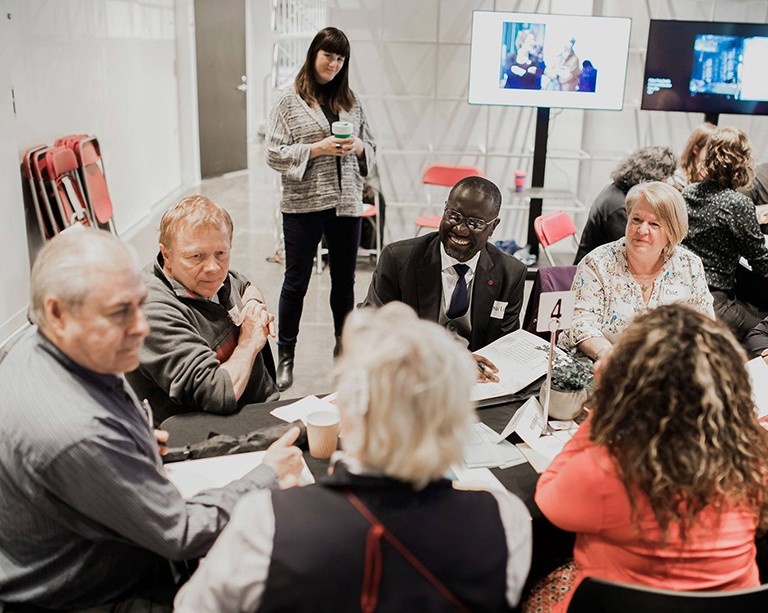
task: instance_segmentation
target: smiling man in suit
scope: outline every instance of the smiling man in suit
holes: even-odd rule
[[[450,192],[438,232],[392,243],[383,250],[366,297],[361,306],[380,306],[392,301],[401,301],[414,308],[421,318],[437,322],[465,340],[470,351],[474,351],[519,328],[526,268],[520,261],[502,252],[487,242],[500,221],[501,194],[497,186],[485,178],[474,176],[459,181]]]

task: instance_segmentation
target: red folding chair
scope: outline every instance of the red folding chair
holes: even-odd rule
[[[104,164],[97,138],[84,134],[66,136],[57,140],[55,144],[67,147],[73,151],[78,163],[78,170],[91,218],[102,228],[116,234],[113,219],[113,209],[105,177]]]
[[[43,174],[43,182],[48,184],[48,193],[52,195],[55,203],[66,227],[78,223],[89,226],[94,225],[94,221],[88,210],[88,206],[78,174],[78,165],[76,157],[72,150],[63,146],[49,148],[45,153],[45,174]]]
[[[427,168],[423,174],[422,181],[423,185],[431,185],[451,188],[461,180],[469,176],[477,176],[484,177],[483,173],[477,167],[445,165],[432,165]],[[417,227],[416,236],[420,233],[422,229],[438,229],[443,215],[421,215],[414,222]],[[429,191],[427,189],[427,207],[432,205]]]
[[[48,221],[46,225],[46,234],[49,238],[76,223],[91,225],[86,212],[84,200],[75,169],[77,164],[73,153],[64,147],[44,147],[35,149],[30,155],[30,166],[32,179],[36,186],[36,193],[39,198],[40,209]]]
[[[551,266],[555,266],[555,262],[549,250],[550,246],[570,236],[573,240],[578,250],[578,245],[577,230],[573,221],[567,213],[562,211],[558,211],[537,217],[534,221],[534,229],[536,233],[540,244]]]
[[[53,213],[50,207],[47,199],[41,192],[45,188],[36,171],[34,161],[37,154],[42,153],[49,148],[45,145],[40,145],[26,149],[22,157],[22,174],[28,185],[33,208],[43,242],[53,237],[60,230],[55,222]]]

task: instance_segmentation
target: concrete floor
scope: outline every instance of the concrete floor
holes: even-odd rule
[[[274,258],[279,245],[280,216],[278,209],[279,197],[277,174],[266,166],[261,146],[256,145],[250,157],[251,169],[203,181],[200,186],[188,193],[201,193],[228,210],[235,224],[231,264],[232,268],[245,275],[264,292],[269,309],[276,314],[279,294],[283,277],[283,265]],[[297,344],[293,386],[282,394],[283,398],[298,398],[311,394],[323,394],[333,391],[331,376],[333,364],[332,351],[335,343],[329,299],[330,285],[329,271],[327,267],[319,274],[313,274],[305,301],[300,332]],[[392,214],[387,214],[386,238],[390,240],[412,235],[412,220],[416,216],[402,209],[393,209]],[[130,242],[139,250],[141,259],[148,262],[154,258],[157,241],[157,221],[152,226],[133,238]],[[355,290],[356,302],[360,302],[366,294],[375,263],[368,257],[360,257],[358,261]],[[277,345],[272,339],[273,354],[277,359]],[[526,285],[526,301],[531,284],[530,280]],[[572,260],[572,253],[563,259]]]

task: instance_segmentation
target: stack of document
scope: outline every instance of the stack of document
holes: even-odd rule
[[[525,463],[526,458],[513,444],[506,440],[500,440],[499,434],[483,423],[477,423],[473,425],[471,438],[465,447],[463,457],[464,466],[469,469],[484,467],[489,468],[493,467],[506,468]]]
[[[513,395],[546,374],[548,365],[549,343],[538,336],[521,329],[513,332],[474,352],[489,359],[499,370],[499,383],[476,383],[472,390],[471,399],[482,404],[489,400]]]
[[[575,433],[578,427],[574,421],[550,421],[548,425],[543,419],[543,409],[535,397],[531,397],[517,410],[498,438],[504,439],[515,431],[524,441],[516,446],[522,453],[537,472],[542,472],[561,451],[566,443]]]

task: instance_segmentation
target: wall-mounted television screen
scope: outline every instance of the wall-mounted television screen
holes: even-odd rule
[[[483,11],[474,11],[473,15],[468,100],[473,104],[620,110],[623,103],[631,20],[623,18]]]
[[[729,23],[661,20],[651,20],[650,24],[641,109],[651,110],[743,114],[768,114],[768,24]]]

